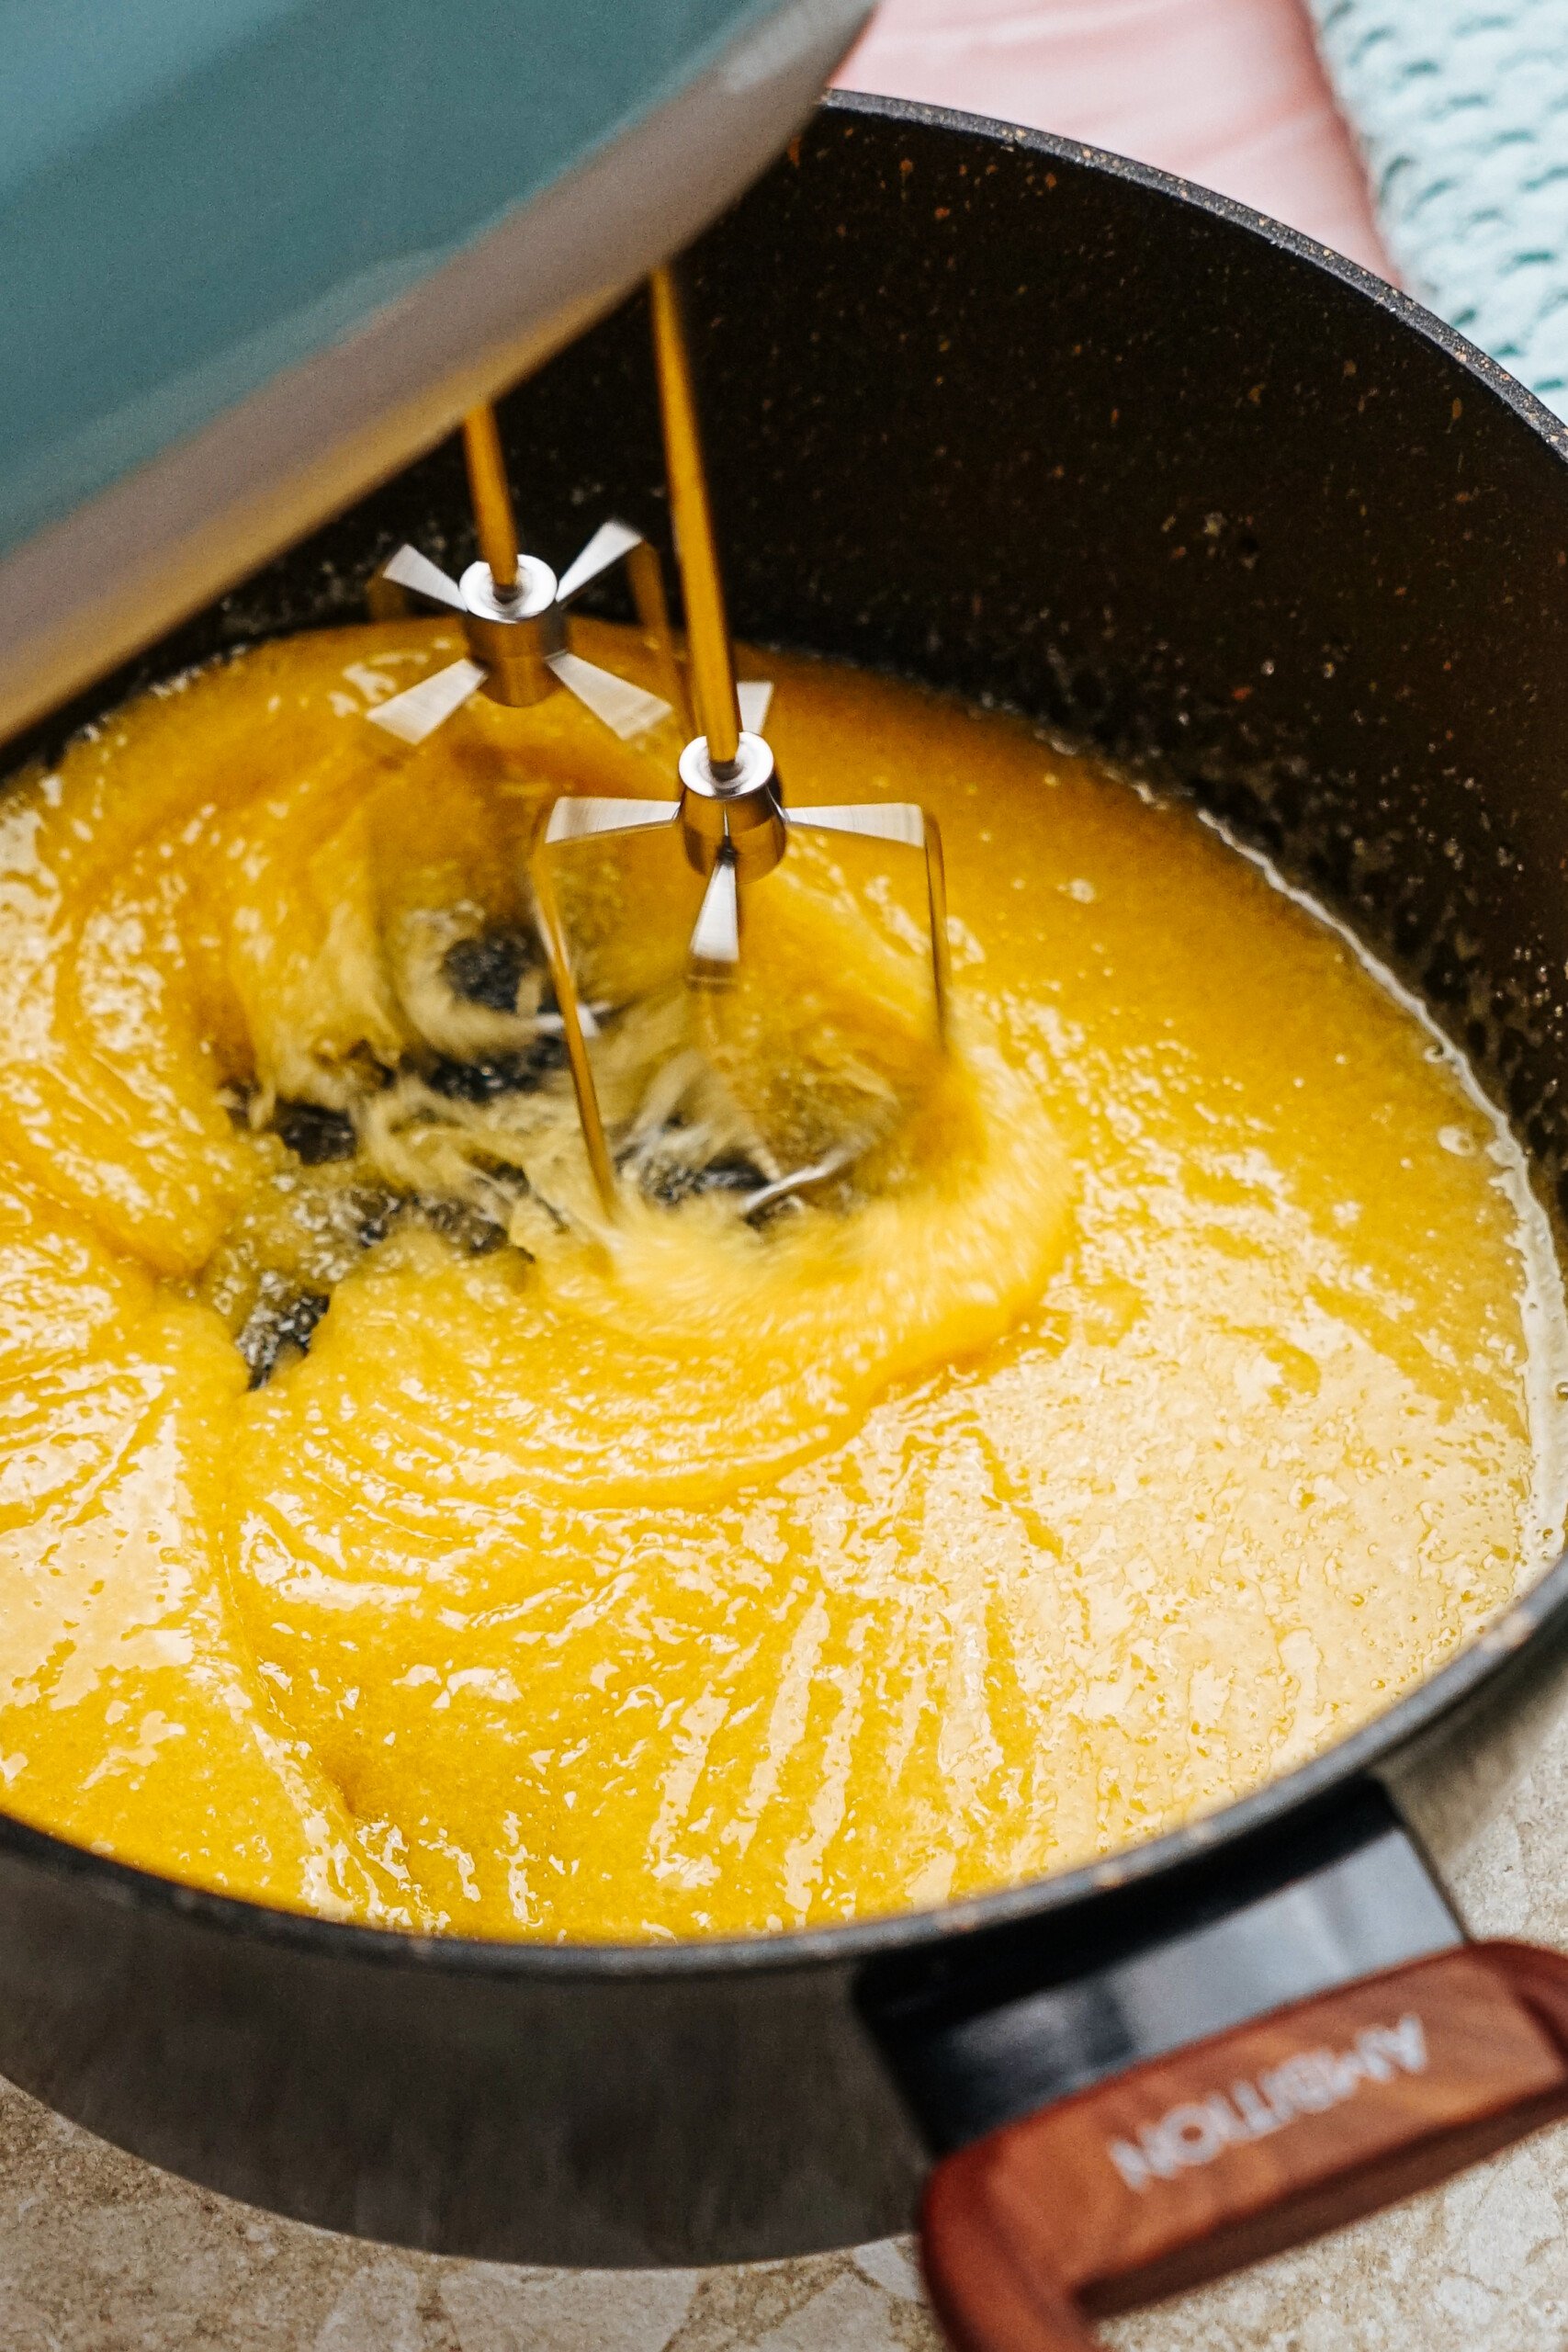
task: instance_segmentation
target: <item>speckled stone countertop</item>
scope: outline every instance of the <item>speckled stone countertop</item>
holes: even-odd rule
[[[587,2273],[524,2270],[408,2255],[286,2223],[192,2188],[106,2146],[0,2084],[0,2344],[6,2352],[897,2352],[937,2346],[906,2246],[891,2244],[794,2263],[712,2272]],[[1119,2352],[1542,2352],[1568,2343],[1568,2125],[1400,2210],[1207,2291],[1106,2330]],[[1568,1947],[1568,1698],[1563,1698],[1528,1768],[1450,1874],[1474,1931],[1535,1937]]]

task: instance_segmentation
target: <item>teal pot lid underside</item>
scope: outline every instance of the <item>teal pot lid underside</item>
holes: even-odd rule
[[[614,142],[780,11],[776,0],[0,0],[0,247],[6,331],[0,341],[0,555],[204,425],[276,375],[354,334],[369,318]]]

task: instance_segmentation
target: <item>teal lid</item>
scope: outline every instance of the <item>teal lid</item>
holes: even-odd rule
[[[781,13],[777,0],[0,0],[0,253],[5,254],[4,337],[0,337],[0,554],[16,546],[214,417],[276,374],[338,340],[658,107],[742,34]]]

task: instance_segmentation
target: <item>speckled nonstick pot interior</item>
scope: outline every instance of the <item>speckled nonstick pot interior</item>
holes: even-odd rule
[[[1389,288],[1286,231],[1152,172],[1035,134],[884,101],[836,97],[696,255],[692,311],[735,623],[750,638],[813,650],[1021,709],[1192,795],[1339,910],[1421,993],[1508,1107],[1551,1201],[1562,1183],[1568,906],[1568,478],[1562,426],[1484,358]],[[108,2138],[220,2189],[329,2226],[474,2256],[589,2265],[734,2260],[862,2241],[906,2225],[928,2156],[884,2060],[887,1984],[984,2005],[991,1984],[1052,1981],[1173,1918],[1212,1914],[1343,1838],[1389,1783],[1439,1842],[1526,1732],[1560,1671],[1568,1578],[1560,1565],[1455,1664],[1351,1740],[1225,1813],[1102,1865],[928,1915],[750,1942],[626,1949],[481,1944],[379,1935],[188,1892],[0,1821],[0,2068]],[[502,415],[533,544],[559,556],[605,511],[662,531],[663,502],[645,319],[634,302],[512,396]],[[39,735],[45,741],[145,679],[261,635],[355,617],[367,571],[400,537],[462,558],[466,505],[456,453],[441,449],[245,585]]]

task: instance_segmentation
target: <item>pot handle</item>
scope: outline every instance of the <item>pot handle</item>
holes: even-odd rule
[[[919,2225],[922,2261],[933,2305],[956,2352],[1085,2352],[1095,2344],[1085,2317],[1122,2311],[1210,2279],[1416,2193],[1568,2111],[1568,1958],[1525,1943],[1475,1942],[1361,1979],[1139,2065],[987,2133],[939,2161],[928,2182]]]

